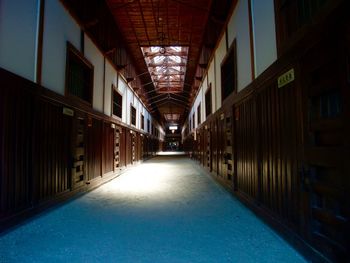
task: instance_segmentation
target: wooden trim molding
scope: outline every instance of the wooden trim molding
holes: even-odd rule
[[[38,35],[37,38],[37,52],[36,71],[36,83],[40,85],[41,85],[42,79],[42,68],[43,48],[43,43],[44,23],[45,4],[45,0],[40,0],[39,15]]]
[[[251,60],[251,79],[254,80],[255,78],[255,41],[254,30],[253,19],[252,0],[248,0],[248,4],[249,26],[250,46]]]

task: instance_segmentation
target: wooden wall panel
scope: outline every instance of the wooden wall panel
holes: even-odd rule
[[[86,145],[87,175],[88,181],[98,177],[102,177],[102,142],[103,144],[102,137],[102,121],[94,118],[89,117],[88,123]]]
[[[213,172],[216,174],[219,172],[218,165],[218,155],[219,151],[218,146],[218,126],[217,121],[215,118],[212,122],[208,123],[209,129],[211,130],[212,136],[212,141],[211,145],[212,157],[211,163]]]
[[[4,86],[1,90],[0,116],[1,124],[1,153],[0,188],[0,218],[5,217],[15,212],[26,208],[31,205],[32,197],[32,193],[31,188],[33,184],[32,172],[32,158],[33,154],[31,146],[32,141],[33,117],[33,112],[34,106],[32,93],[25,96],[14,86],[18,83],[3,82]]]
[[[125,158],[126,163],[125,164],[126,166],[132,164],[132,158],[133,154],[132,145],[133,142],[132,137],[132,133],[131,135],[130,130],[126,130],[126,135],[125,133],[126,138],[125,145],[126,145],[125,149],[125,153],[126,159]]]
[[[127,135],[127,129],[125,127],[121,127],[120,130],[120,167],[123,167],[127,165],[126,158],[127,150],[127,141],[126,143]]]
[[[111,172],[115,169],[115,172],[126,165],[126,156],[131,164],[131,151],[127,147],[131,145],[131,134],[129,129],[115,124],[120,136],[119,141],[118,170],[114,168],[115,133],[111,126],[113,119],[94,111],[86,105],[78,101],[58,95],[39,86],[4,70],[0,68],[0,77],[2,84],[0,91],[0,231],[4,230],[7,225],[13,224],[13,217],[20,218],[24,212],[29,214],[35,208],[42,208],[66,196],[71,196],[72,192],[79,189],[88,189],[87,181],[100,177],[105,173]],[[153,155],[159,147],[159,140],[153,137],[149,137],[143,147],[149,152],[149,156]],[[142,155],[140,134],[133,140],[136,144],[135,161],[140,160]],[[63,108],[67,108],[68,115],[63,114]],[[98,185],[98,181],[92,185]]]
[[[248,100],[237,106],[239,113],[239,118],[236,122],[236,132],[235,136],[237,137],[236,141],[237,153],[237,185],[238,189],[248,195],[253,199],[257,199],[259,195],[259,186],[258,163],[258,136],[257,138],[258,133],[257,128],[258,128],[257,117],[257,107],[256,98]]]
[[[33,159],[33,178],[34,182],[33,189],[36,201],[42,201],[51,198],[60,193],[67,191],[71,186],[71,175],[69,170],[69,166],[71,155],[71,142],[70,140],[72,124],[72,117],[63,115],[62,110],[62,106],[53,104],[46,101],[36,100],[35,103],[35,109],[33,131]]]
[[[259,128],[258,132],[259,146],[259,163],[262,165],[259,167],[260,177],[259,188],[260,186],[260,202],[286,220],[291,222],[296,227],[299,223],[300,195],[301,188],[299,179],[301,132],[300,118],[300,113],[297,108],[297,103],[299,96],[298,89],[294,84],[290,84],[282,88],[278,89],[276,83],[260,93],[258,97],[258,114]]]
[[[305,204],[308,214],[308,229],[310,237],[316,246],[325,251],[333,260],[341,262],[345,258],[350,258],[350,230],[349,223],[350,219],[349,184],[349,172],[350,148],[348,142],[349,134],[346,126],[349,122],[346,110],[350,101],[349,92],[349,80],[346,75],[347,59],[344,53],[349,55],[350,45],[344,48],[344,36],[335,30],[326,39],[317,45],[305,55],[302,65],[305,82],[303,87],[304,95],[304,111],[305,129],[304,134],[305,140],[304,144],[305,148],[303,181],[307,191],[305,195]],[[324,56],[319,56],[320,52]]]
[[[113,171],[114,163],[114,146],[115,146],[114,142],[115,138],[114,136],[115,130],[111,127],[111,123],[105,122],[103,126],[103,135],[102,140],[103,138],[103,148],[102,146],[103,152],[103,174],[105,174]]]
[[[333,262],[348,262],[350,258],[350,165],[350,45],[350,20],[348,15],[349,1],[330,1],[335,9],[330,9],[311,20],[291,41],[280,44],[279,59],[241,92],[229,96],[219,110],[208,118],[199,128],[209,125],[213,122],[212,159],[214,176],[219,174],[218,181],[224,183],[220,176],[226,177],[222,157],[225,144],[225,126],[222,122],[222,113],[226,114],[231,106],[234,110],[233,137],[234,181],[234,190],[239,190],[235,193],[273,225],[286,234],[289,240],[303,248],[307,255],[312,257],[311,261],[320,262],[324,260],[314,248]],[[294,69],[294,77],[282,87],[278,88],[280,77],[290,69]],[[276,11],[281,12],[280,8],[288,9],[294,2],[290,1],[285,5],[278,6]],[[279,27],[284,26],[279,14]],[[310,6],[305,0],[301,5]],[[311,245],[312,249],[305,245],[304,241]],[[333,12],[329,17],[327,11]],[[301,243],[299,237],[303,239]]]

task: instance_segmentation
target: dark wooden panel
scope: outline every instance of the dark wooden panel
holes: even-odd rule
[[[123,167],[127,165],[126,160],[127,146],[126,142],[127,136],[127,129],[123,127],[120,127],[119,131],[120,135],[120,167]]]
[[[89,189],[85,182],[100,177],[105,173],[113,171],[115,140],[111,122],[122,125],[113,119],[98,113],[85,105],[54,93],[0,68],[0,77],[2,84],[0,91],[0,231],[24,215],[41,209],[63,198],[71,196],[81,189]],[[119,160],[116,172],[126,164],[127,149],[126,136],[128,129],[117,125],[119,137]],[[155,138],[150,138],[144,146],[151,156],[159,147],[159,140]],[[136,160],[140,160],[141,153],[140,138],[138,135]],[[92,185],[96,186],[104,179],[94,181]],[[63,107],[68,108],[68,115],[63,114]]]
[[[346,44],[346,38],[341,32],[342,28],[338,28],[339,32],[335,30],[305,55],[302,61],[304,84],[304,124],[305,150],[304,159],[305,165],[304,182],[308,190],[305,196],[305,205],[309,210],[308,225],[309,236],[314,245],[323,250],[325,254],[334,260],[340,262],[349,257],[350,245],[350,231],[349,222],[350,218],[349,189],[348,163],[350,159],[348,139],[349,134],[345,127],[349,122],[345,110],[350,101],[349,92],[349,82],[346,76],[346,60],[344,56],[350,48],[350,41]],[[322,59],[314,59],[321,53],[323,54]]]
[[[260,121],[259,128],[259,152],[260,174],[261,202],[293,226],[297,226],[300,220],[299,217],[300,196],[299,192],[301,189],[299,177],[300,157],[298,157],[301,141],[300,120],[298,120],[299,112],[297,108],[298,89],[294,84],[290,84],[282,88],[278,89],[276,83],[259,94],[259,108],[258,120]]]
[[[72,136],[72,161],[71,174],[72,188],[76,189],[84,185],[86,181],[87,177],[87,171],[86,167],[87,162],[86,155],[86,135],[87,131],[86,122],[86,117],[84,113],[77,111],[76,110],[73,122],[73,128],[71,136]]]
[[[258,199],[259,195],[258,193],[259,189],[258,166],[258,151],[257,130],[258,126],[257,119],[257,106],[256,97],[253,98],[237,106],[239,113],[239,117],[236,121],[236,133],[237,161],[237,188],[254,199]]]
[[[71,153],[71,143],[70,139],[72,126],[72,117],[63,114],[62,106],[53,104],[47,101],[37,100],[35,107],[33,138],[33,170],[35,199],[38,201],[49,199],[58,194],[68,190],[71,186],[71,180],[69,168]]]
[[[218,127],[217,120],[215,119],[210,123],[208,123],[209,129],[211,130],[212,136],[212,141],[211,146],[212,144],[211,150],[212,158],[211,163],[213,172],[216,174],[218,174],[219,169],[218,168],[218,151],[219,153],[218,146]]]
[[[125,159],[126,163],[124,164],[128,165],[132,164],[133,158],[133,151],[132,146],[133,142],[132,135],[130,132],[131,131],[127,129],[126,132],[125,137],[126,135],[125,146],[125,154],[126,158]]]
[[[114,145],[115,147],[114,140],[115,140],[114,136],[115,130],[111,127],[111,123],[107,123],[105,122],[103,126],[103,148],[102,146],[103,152],[103,174],[105,174],[114,170]]]
[[[86,150],[87,170],[88,180],[103,176],[102,175],[101,171],[102,167],[102,142],[103,144],[102,137],[102,121],[94,118],[89,117],[88,123],[86,145]]]
[[[6,82],[6,79],[2,78],[4,86],[1,89],[0,107],[1,135],[1,159],[0,182],[0,218],[8,216],[15,212],[26,208],[31,205],[32,197],[32,187],[33,183],[32,172],[32,159],[33,153],[31,148],[32,144],[34,104],[34,97],[30,94],[23,95],[17,86],[21,83],[11,82]]]

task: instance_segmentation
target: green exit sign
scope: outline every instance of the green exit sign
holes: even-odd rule
[[[278,88],[280,88],[294,81],[295,79],[294,70],[293,68],[291,69],[285,73],[283,74],[279,77],[278,78]]]

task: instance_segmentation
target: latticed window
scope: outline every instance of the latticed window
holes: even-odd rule
[[[114,88],[112,85],[113,95],[113,115],[114,115],[120,118],[122,117],[122,112],[123,106],[122,108],[123,102],[123,96],[118,93]]]
[[[130,106],[131,110],[131,124],[136,126],[136,108],[132,106]]]
[[[93,77],[93,67],[91,63],[84,58],[82,54],[69,43],[67,45],[67,54],[66,83],[66,87],[68,95],[71,95],[91,104],[92,102]]]

